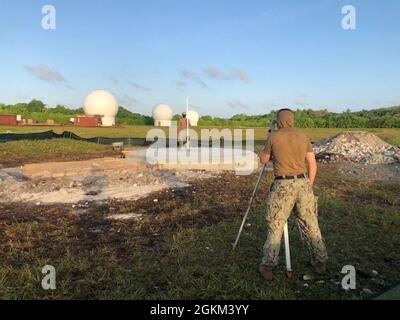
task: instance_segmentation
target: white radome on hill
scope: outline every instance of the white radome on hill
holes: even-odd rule
[[[152,111],[155,126],[168,127],[172,126],[171,125],[171,121],[173,117],[173,113],[172,109],[169,105],[165,104],[157,104],[153,109],[153,113]]]
[[[118,112],[118,103],[116,99],[110,92],[103,90],[95,90],[88,95],[85,100],[84,105],[84,111],[86,115],[91,116],[101,116],[102,126],[115,126],[115,118]]]
[[[196,111],[190,110],[188,113],[187,117],[189,120],[191,126],[196,127],[198,124],[198,122],[200,118],[199,114]]]

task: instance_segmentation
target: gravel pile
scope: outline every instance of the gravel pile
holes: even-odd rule
[[[387,143],[372,133],[364,132],[344,132],[332,137],[320,140],[314,144],[314,149],[316,153],[318,161],[323,162],[333,162],[348,161],[356,163],[371,164],[387,164],[400,162],[400,149]]]

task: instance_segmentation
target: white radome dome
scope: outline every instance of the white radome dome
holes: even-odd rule
[[[197,126],[198,122],[200,118],[199,114],[196,111],[190,110],[187,115],[187,119],[188,118],[191,125],[192,126]]]
[[[97,90],[90,93],[86,98],[84,104],[84,111],[86,115],[91,116],[97,115],[101,116],[110,117],[115,117],[118,112],[118,103],[116,99],[110,92],[103,90]]]
[[[153,109],[153,119],[157,121],[157,120],[162,121],[168,121],[172,120],[173,116],[173,112],[171,107],[169,105],[165,104],[157,104]]]

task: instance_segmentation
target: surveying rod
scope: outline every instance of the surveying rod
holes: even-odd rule
[[[190,148],[189,141],[190,143],[189,136],[189,99],[187,96],[186,101],[186,140],[187,152]]]

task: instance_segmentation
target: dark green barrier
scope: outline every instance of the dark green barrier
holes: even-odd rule
[[[120,138],[102,137],[84,138],[79,136],[72,132],[66,131],[60,134],[56,133],[53,131],[45,131],[47,132],[33,133],[26,133],[22,134],[10,133],[0,134],[0,143],[4,142],[26,140],[43,140],[64,138],[65,139],[70,139],[100,144],[109,145],[116,142],[123,142],[127,146],[148,146],[156,142],[168,147],[177,145],[177,141],[161,139],[156,139],[153,141],[148,141],[144,138],[124,137]],[[222,138],[219,142],[205,141],[197,141],[198,147],[219,147],[224,147],[224,141]],[[262,140],[257,140],[253,142],[256,145],[260,145],[266,142]],[[226,141],[228,145],[233,146],[233,141]],[[242,144],[243,148],[246,144],[243,140]]]
[[[0,134],[0,142],[14,141],[25,140],[38,140],[53,139],[54,135],[54,131],[45,131],[47,132],[35,133],[18,134],[10,133]]]

